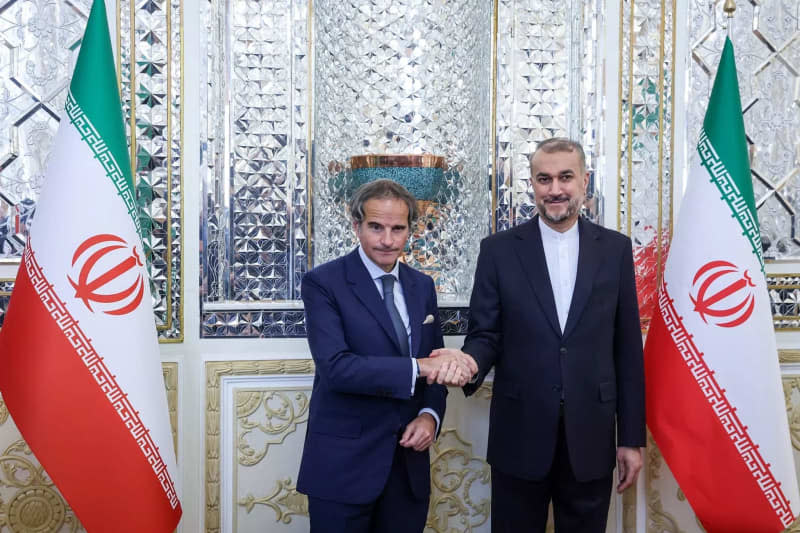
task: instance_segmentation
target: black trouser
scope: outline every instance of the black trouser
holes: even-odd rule
[[[554,511],[555,531],[559,533],[605,533],[614,473],[600,479],[586,482],[576,481],[569,459],[562,416],[559,423],[555,456],[549,474],[541,481],[532,481],[514,477],[492,468],[492,488],[491,515],[492,533],[512,533],[545,532],[549,504],[552,500]]]

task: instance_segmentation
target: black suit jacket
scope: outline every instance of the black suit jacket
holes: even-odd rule
[[[642,344],[630,238],[579,218],[579,255],[575,287],[564,332],[560,329],[537,218],[482,240],[470,305],[469,330],[462,350],[472,355],[480,366],[477,382],[464,387],[465,395],[473,394],[491,368],[495,368],[487,458],[491,465],[504,473],[536,481],[547,475],[554,456],[561,398],[570,460],[577,480],[586,481],[608,476],[615,466],[616,446],[643,446],[645,442],[644,385]]]
[[[386,484],[400,437],[406,426],[424,408],[431,408],[438,414],[440,421],[444,419],[447,390],[444,386],[417,381],[412,397],[412,363],[401,351],[391,320],[377,288],[356,250],[347,255],[315,268],[303,277],[301,292],[304,304],[309,347],[315,363],[315,373],[308,425],[297,484],[297,491],[317,498],[343,503],[361,504],[375,501]],[[426,358],[431,351],[443,346],[434,283],[430,277],[400,263],[399,277],[410,319],[412,356]],[[419,452],[407,447],[403,451],[412,492],[419,499],[427,497],[430,490],[430,464],[428,451]],[[432,321],[424,323],[428,315],[433,317]]]

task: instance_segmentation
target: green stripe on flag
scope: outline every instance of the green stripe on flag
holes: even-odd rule
[[[95,155],[104,154],[105,159],[100,161],[117,188],[139,230],[139,223],[136,214],[132,180],[127,140],[123,123],[123,119],[104,1],[94,0],[70,86],[70,92],[74,100],[72,110],[69,96],[66,110],[72,124],[76,126]],[[76,123],[74,119],[81,115],[86,119]]]
[[[749,162],[733,48],[730,38],[726,38],[703,124],[703,130],[697,146],[701,161],[738,221],[761,265],[762,273],[764,268],[759,226],[755,204]]]

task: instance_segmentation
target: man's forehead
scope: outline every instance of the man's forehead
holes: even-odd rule
[[[553,152],[546,152],[542,151],[536,152],[532,158],[531,165],[531,169],[534,170],[534,166],[538,170],[543,166],[549,166],[559,164],[557,170],[579,170],[580,166],[580,160],[578,152],[575,150],[570,151],[566,150],[560,150]]]

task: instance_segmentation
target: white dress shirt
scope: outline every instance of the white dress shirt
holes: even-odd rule
[[[416,381],[419,376],[418,364],[412,351],[410,320],[399,276],[399,261],[396,261],[394,267],[390,272],[386,272],[377,265],[367,256],[360,245],[359,245],[358,250],[360,258],[367,269],[377,289],[382,300],[383,298],[383,284],[381,279],[383,275],[390,274],[395,278],[395,282],[393,286],[393,293],[395,305],[405,328],[409,347],[409,354],[411,355],[412,371],[411,394],[414,395]],[[432,409],[428,408],[424,408],[418,413],[428,412],[434,418],[436,425],[436,433],[437,435],[440,422],[438,414]]]
[[[577,221],[571,228],[562,233],[551,228],[539,217],[538,221],[550,280],[557,311],[560,328],[563,334],[569,312],[576,280],[579,249],[579,233]]]

